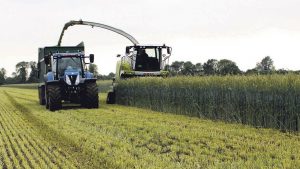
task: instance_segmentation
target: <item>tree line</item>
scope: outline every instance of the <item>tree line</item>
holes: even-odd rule
[[[38,83],[39,81],[38,74],[38,70],[37,63],[33,61],[28,62],[24,61],[21,61],[15,65],[15,71],[10,75],[12,76],[7,76],[7,72],[6,69],[2,68],[0,70],[0,85],[7,84],[13,84],[32,83]],[[90,64],[88,68],[89,71],[93,73],[96,78],[102,80],[107,80],[114,79],[112,78],[116,75],[113,73],[112,72],[107,75],[102,75],[98,73],[98,68],[96,64]]]
[[[261,61],[257,63],[255,67],[246,71],[240,70],[236,63],[230,60],[226,59],[218,60],[214,59],[210,59],[203,63],[198,63],[194,64],[189,61],[175,61],[170,65],[166,65],[164,69],[165,70],[169,71],[171,76],[186,75],[192,76],[213,75],[250,75],[257,74],[255,75],[264,74],[271,74],[275,73],[280,74],[295,73],[300,74],[300,71],[292,71],[281,69],[276,70],[274,64],[273,60],[269,56],[265,56]],[[15,72],[13,72],[11,76],[7,77],[7,71],[3,68],[0,69],[0,85],[3,84],[31,83],[39,83],[37,63],[33,61],[28,62],[24,61],[15,64]],[[114,78],[115,74],[112,72],[106,75],[99,74],[98,70],[98,66],[95,64],[89,64],[88,70],[93,73],[96,78],[102,80],[109,80]]]
[[[171,63],[173,64],[167,65],[165,66],[165,70],[169,71],[171,76],[186,75],[192,76],[213,75],[248,75],[273,74],[275,73],[280,74],[295,73],[300,74],[300,71],[291,71],[283,69],[280,69],[276,70],[274,64],[274,63],[270,56],[265,56],[261,61],[257,63],[255,67],[246,71],[244,71],[240,70],[236,63],[230,60],[226,59],[219,60],[219,61],[215,59],[210,59],[206,61],[208,62],[202,63],[204,64],[200,63],[193,64],[193,63],[189,61],[183,62],[185,61],[175,61]]]
[[[94,74],[94,78],[95,77],[100,80],[111,80],[115,77],[115,73],[112,72],[107,75],[99,74],[98,70],[98,66],[95,64],[89,64],[88,70],[90,70],[88,71]]]
[[[28,62],[24,61],[17,63],[15,67],[16,72],[13,72],[11,76],[7,77],[7,71],[3,68],[0,69],[0,85],[3,84],[8,84],[27,83],[33,83],[38,82],[38,80],[37,73],[38,75],[37,63],[33,61]],[[30,72],[29,74],[29,70],[30,68]]]

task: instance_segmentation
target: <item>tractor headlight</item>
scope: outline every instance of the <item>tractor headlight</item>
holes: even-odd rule
[[[75,83],[75,85],[77,85],[81,82],[80,81],[79,75],[77,75]]]
[[[71,81],[68,75],[66,77],[66,82],[68,85],[72,85]]]

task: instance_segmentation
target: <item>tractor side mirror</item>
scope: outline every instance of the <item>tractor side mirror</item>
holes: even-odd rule
[[[45,56],[44,59],[45,64],[48,65],[50,64],[50,57],[49,56]]]
[[[167,49],[167,53],[170,54],[171,54],[172,50],[169,46]]]
[[[91,54],[89,55],[90,63],[94,63],[94,54]]]
[[[126,54],[128,55],[130,52],[130,47],[126,47]]]

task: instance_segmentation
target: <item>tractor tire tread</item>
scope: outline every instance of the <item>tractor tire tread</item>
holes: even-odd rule
[[[82,106],[88,108],[98,108],[99,106],[98,88],[98,87],[96,83],[88,83],[86,84],[85,85],[84,90],[81,92],[83,92],[81,96],[82,98],[81,97]]]
[[[48,104],[49,110],[52,111],[58,110],[62,108],[62,104],[61,91],[59,86],[57,85],[49,85],[48,87],[47,85],[47,90],[48,96],[47,94]]]

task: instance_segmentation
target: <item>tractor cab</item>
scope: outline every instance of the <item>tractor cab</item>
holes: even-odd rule
[[[81,72],[85,71],[83,69],[83,64],[84,64],[82,59],[83,57],[79,55],[64,55],[56,54],[58,55],[54,55],[54,59],[53,64],[56,65],[51,68],[53,69],[52,71],[56,72],[59,77],[63,77],[67,75],[78,75],[82,77],[83,73]]]
[[[118,64],[117,69],[119,66],[119,70],[117,70],[117,77],[123,78],[141,76],[165,76],[169,73],[165,71],[164,72],[164,67],[168,60],[171,55],[172,48],[165,45],[159,46],[161,45],[136,45],[132,46],[127,46],[126,49],[126,55],[122,58],[120,63]]]
[[[78,85],[80,81],[80,79],[84,78],[90,75],[90,73],[86,71],[85,72],[86,68],[85,58],[89,56],[84,56],[84,54],[80,52],[76,53],[56,53],[49,56],[45,57],[45,60],[46,64],[51,64],[50,70],[49,71],[53,73],[55,79],[62,81],[65,81],[67,85]],[[90,58],[90,62],[92,63],[94,59],[94,55],[92,54],[88,57]]]

